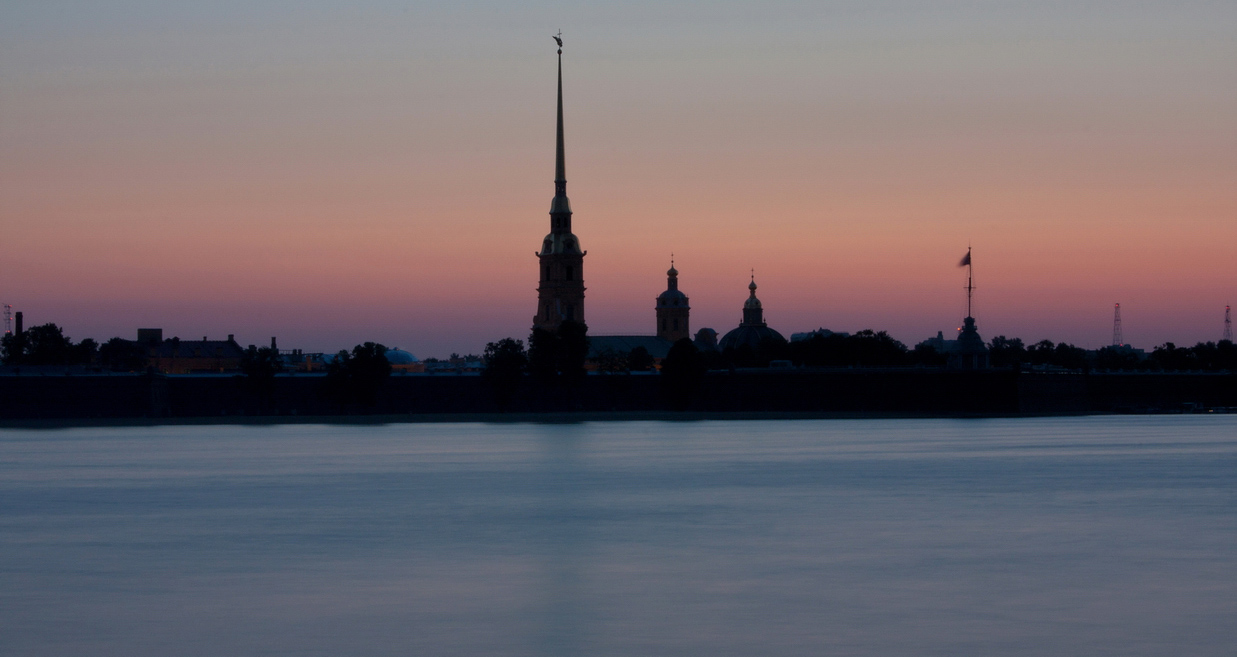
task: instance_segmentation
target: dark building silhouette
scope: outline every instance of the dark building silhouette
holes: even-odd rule
[[[228,335],[227,340],[209,340],[204,336],[201,341],[191,340],[182,340],[178,338],[164,339],[162,329],[154,328],[138,329],[136,341],[132,343],[140,348],[149,365],[160,373],[177,374],[238,371],[245,350],[235,340],[233,335]]]
[[[597,360],[607,355],[625,355],[637,348],[643,348],[653,359],[656,364],[666,357],[673,343],[658,336],[622,335],[599,335],[589,337],[589,352],[588,359],[594,367]],[[592,366],[586,364],[591,370]]]
[[[723,351],[730,349],[738,349],[745,344],[755,350],[763,341],[770,340],[780,342],[785,342],[785,338],[781,334],[767,326],[763,318],[763,311],[762,304],[756,296],[757,285],[754,283],[754,274],[749,285],[749,297],[745,302],[743,308],[743,319],[740,325],[726,334],[719,343],[719,348]]]
[[[701,328],[696,334],[692,342],[700,352],[719,352],[717,332],[711,328]]]
[[[555,192],[550,211],[551,231],[544,239],[541,250],[537,254],[540,265],[540,278],[537,313],[533,320],[533,327],[554,331],[565,319],[584,323],[584,292],[582,260],[586,252],[581,250],[579,240],[572,232],[572,213],[566,191],[563,116],[561,47],[558,51],[558,84]]]
[[[975,318],[968,315],[964,320],[964,324],[960,332],[954,350],[947,354],[949,367],[957,369],[983,369],[989,367],[989,355],[987,347],[977,330]]]
[[[689,318],[690,309],[687,296],[678,289],[678,272],[675,268],[672,259],[671,266],[667,273],[668,279],[667,290],[663,292],[657,297],[656,310],[657,336],[672,343],[680,339],[690,337]]]
[[[590,335],[590,360],[594,361],[608,354],[625,354],[638,347],[645,349],[657,364],[665,358],[675,341],[685,338],[691,339],[689,320],[690,305],[687,295],[678,289],[678,272],[672,261],[668,274],[668,288],[657,297],[655,309],[656,335],[639,336],[633,335]],[[716,333],[709,329],[701,329],[711,337],[711,349],[716,351]]]

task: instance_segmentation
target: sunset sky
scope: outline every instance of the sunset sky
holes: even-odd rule
[[[0,5],[0,300],[25,313],[27,325],[56,322],[73,338],[133,337],[140,326],[187,338],[236,336],[240,342],[331,352],[370,339],[426,357],[480,351],[488,340],[527,336],[536,307],[537,249],[549,226],[554,150],[555,31],[563,30],[568,191],[585,257],[586,319],[593,334],[653,333],[653,305],[673,253],[692,308],[692,329],[736,327],[753,267],[768,321],[778,331],[883,329],[909,345],[961,325],[966,271],[955,265],[974,246],[979,333],[1103,346],[1111,340],[1113,302],[1121,302],[1126,341],[1140,347],[1220,339],[1225,304],[1237,305],[1237,2],[834,2],[10,2]]]

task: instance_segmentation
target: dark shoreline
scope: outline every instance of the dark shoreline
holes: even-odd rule
[[[692,392],[677,395],[657,376],[591,376],[572,385],[549,385],[525,378],[503,396],[481,377],[389,377],[365,403],[340,401],[319,377],[278,377],[263,390],[240,376],[0,376],[0,427],[151,426],[169,425],[364,424],[470,422],[493,423],[573,423],[577,422],[831,419],[992,418],[1113,414],[1195,413],[1237,409],[1237,376],[1230,374],[1177,373],[1155,374],[1037,373],[993,370],[966,372],[916,370],[772,371],[710,372]]]
[[[340,425],[374,425],[440,423],[524,424],[573,424],[591,422],[676,422],[786,420],[878,420],[901,419],[997,419],[1043,417],[1071,417],[1112,414],[1091,412],[1003,413],[945,413],[745,411],[723,412],[694,411],[574,411],[535,413],[433,413],[342,416],[338,415],[304,416],[233,416],[211,417],[18,419],[0,419],[0,429],[57,429],[103,427],[200,426],[257,426],[321,424]]]

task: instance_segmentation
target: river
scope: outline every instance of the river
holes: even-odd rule
[[[989,419],[642,422],[547,424],[232,425],[0,430],[0,655],[23,655],[1208,655],[1237,655],[1237,415]]]

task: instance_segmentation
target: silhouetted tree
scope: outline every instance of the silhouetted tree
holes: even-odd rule
[[[1027,348],[1027,357],[1033,365],[1049,365],[1054,364],[1055,350],[1056,344],[1049,340],[1042,340]]]
[[[797,365],[801,365],[809,367],[841,367],[848,365],[847,348],[847,341],[844,336],[837,334],[831,334],[827,336],[817,334],[808,339],[790,343],[789,347],[792,361]]]
[[[352,352],[340,351],[327,369],[327,385],[333,396],[342,403],[354,402],[364,406],[373,407],[376,403],[378,390],[390,375],[391,366],[385,355],[388,348],[380,344],[368,342],[355,346]]]
[[[1069,369],[1081,370],[1087,368],[1087,353],[1084,349],[1064,343],[1058,343],[1054,351],[1053,363],[1061,367]]]
[[[989,357],[991,366],[995,368],[1004,368],[1017,366],[1026,360],[1027,352],[1020,338],[1007,338],[1003,335],[992,338],[989,344]]]
[[[98,343],[94,340],[90,338],[86,338],[71,347],[71,352],[70,362],[74,364],[89,365],[93,364],[97,358],[99,347]]]
[[[19,334],[13,334],[5,335],[0,341],[0,355],[5,365],[14,366],[23,364],[26,347],[25,333]]]
[[[539,382],[546,383],[554,382],[575,383],[582,379],[586,373],[585,366],[589,350],[586,324],[567,319],[553,332],[538,328],[534,328],[530,336],[528,354],[530,371]]]
[[[1177,347],[1173,342],[1167,342],[1154,349],[1145,365],[1149,368],[1163,370],[1205,370],[1212,371],[1225,370],[1237,372],[1237,349],[1232,341],[1220,341],[1220,343],[1200,342],[1193,347]]]
[[[146,365],[145,346],[118,337],[114,337],[99,347],[98,358],[101,366],[112,371],[139,371],[145,369]]]
[[[948,359],[945,355],[937,351],[935,347],[921,343],[917,345],[907,356],[910,365],[934,368],[941,368],[947,365]]]
[[[760,341],[757,346],[754,353],[756,366],[762,367],[766,367],[774,360],[789,360],[791,356],[789,345],[785,340],[774,338],[765,338]]]
[[[890,336],[885,331],[875,332],[869,329],[857,332],[849,338],[856,360],[855,365],[859,367],[894,367],[905,366],[907,350],[905,345]]]
[[[483,378],[492,389],[499,407],[505,411],[518,389],[528,363],[528,358],[522,341],[510,338],[506,338],[496,342],[487,343],[482,358],[484,363]]]
[[[611,348],[604,348],[598,352],[594,359],[596,366],[596,372],[603,374],[616,374],[629,373],[627,354],[619,352]]]
[[[587,325],[573,320],[565,320],[558,329],[558,371],[565,381],[573,383],[583,378],[586,374],[585,365],[589,351],[589,343],[587,335]]]
[[[529,371],[539,383],[551,383],[557,376],[558,337],[556,333],[535,326],[530,334],[528,351]]]
[[[1139,358],[1132,350],[1109,346],[1098,350],[1095,360],[1095,366],[1100,369],[1117,370],[1130,370],[1139,369],[1141,365]]]
[[[84,340],[82,344],[74,346],[70,338],[63,335],[62,329],[53,323],[28,328],[20,335],[5,336],[3,341],[4,361],[7,365],[54,366],[81,364],[87,364],[93,359],[97,344],[92,340]]]
[[[890,336],[884,331],[876,332],[869,329],[847,336],[839,334],[817,335],[805,340],[790,343],[787,353],[794,363],[811,367],[903,367],[920,363],[911,358],[905,345]],[[935,364],[935,358],[928,358],[927,352],[923,352],[924,364]]]
[[[662,363],[660,372],[664,391],[668,402],[673,408],[680,409],[685,408],[696,394],[702,384],[707,370],[704,360],[690,339],[682,338],[674,343]]]
[[[648,371],[654,366],[654,360],[645,347],[641,346],[637,346],[628,353],[626,359],[627,369],[634,372],[639,371]]]
[[[272,401],[274,394],[274,384],[275,376],[284,369],[282,360],[279,356],[277,349],[269,347],[259,348],[252,345],[243,353],[239,366],[244,375],[251,395],[264,407]]]
[[[723,358],[734,367],[755,367],[759,366],[759,362],[756,350],[750,344],[744,343],[736,347],[727,347],[723,352]]]

